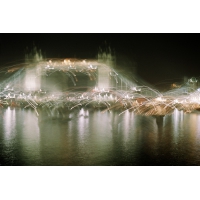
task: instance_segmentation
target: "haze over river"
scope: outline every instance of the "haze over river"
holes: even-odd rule
[[[99,110],[91,110],[77,109],[68,114],[56,115],[56,117],[48,116],[48,112],[42,111],[38,117],[34,110],[8,107],[0,109],[0,165],[9,166],[70,166],[127,166],[131,165],[142,166],[158,166],[162,165],[166,166],[171,165],[179,166],[188,165],[200,165],[200,116],[199,112],[187,114],[175,110],[173,114],[163,117],[163,120],[150,116],[144,116],[136,115],[132,112],[127,111],[120,116],[118,111],[107,112],[103,112]]]

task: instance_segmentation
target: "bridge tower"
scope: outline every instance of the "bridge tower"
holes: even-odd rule
[[[97,87],[100,89],[107,89],[111,87],[111,85],[110,74],[112,70],[115,66],[115,56],[113,56],[110,49],[109,49],[108,53],[106,52],[99,52],[98,55],[98,62],[102,64],[98,66],[98,76]]]

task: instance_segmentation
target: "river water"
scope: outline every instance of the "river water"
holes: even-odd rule
[[[0,165],[9,166],[106,166],[129,166],[133,165],[140,166],[169,166],[200,165],[200,113],[195,113],[185,114],[176,110],[172,115],[168,115],[159,120],[151,116],[140,116],[128,111],[120,115],[118,111],[112,112],[105,112],[90,110],[78,109],[66,115],[53,117],[47,114],[49,113],[42,111],[38,117],[33,109],[9,108],[0,110]]]

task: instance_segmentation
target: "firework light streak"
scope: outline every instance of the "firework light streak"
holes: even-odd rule
[[[0,74],[5,76],[4,80],[1,81],[0,102],[0,107],[5,107],[9,106],[14,107],[21,107],[25,108],[29,107],[35,110],[36,114],[39,116],[38,109],[47,109],[50,113],[61,110],[71,111],[77,108],[84,108],[101,109],[104,111],[119,110],[121,115],[128,110],[137,114],[149,116],[154,115],[162,116],[173,113],[175,109],[182,110],[187,113],[200,109],[200,90],[194,90],[193,88],[186,86],[178,88],[162,93],[150,87],[142,85],[138,85],[134,82],[127,79],[115,70],[104,63],[101,63],[96,60],[91,61],[70,59],[66,59],[62,60],[58,59],[49,59],[48,61],[42,60],[36,62],[10,66],[2,68]],[[76,92],[72,90],[67,90],[63,91],[58,89],[54,91],[48,92],[45,87],[41,82],[41,77],[49,77],[57,72],[61,72],[72,81],[73,85],[76,86],[78,81],[77,72],[88,76],[90,80],[96,82],[96,86],[91,88],[84,92]],[[107,80],[103,77],[97,77],[101,74],[106,74],[102,71],[106,71]],[[114,83],[110,86],[108,78],[114,80]],[[101,69],[101,72],[97,71]],[[45,89],[41,89],[42,86]]]

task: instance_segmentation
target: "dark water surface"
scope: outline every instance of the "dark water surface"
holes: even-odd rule
[[[87,110],[75,110],[67,115],[63,115],[62,118],[58,116],[54,118],[48,116],[46,112],[41,112],[38,118],[34,111],[30,109],[9,108],[0,110],[0,165],[35,166],[54,166],[61,165],[65,166],[69,165],[74,166],[127,166],[131,165],[144,166],[176,165],[180,166],[187,165],[200,165],[200,113],[185,114],[176,110],[174,114],[166,116],[159,120],[153,117],[140,116],[128,111],[119,116],[119,112],[106,112]]]

